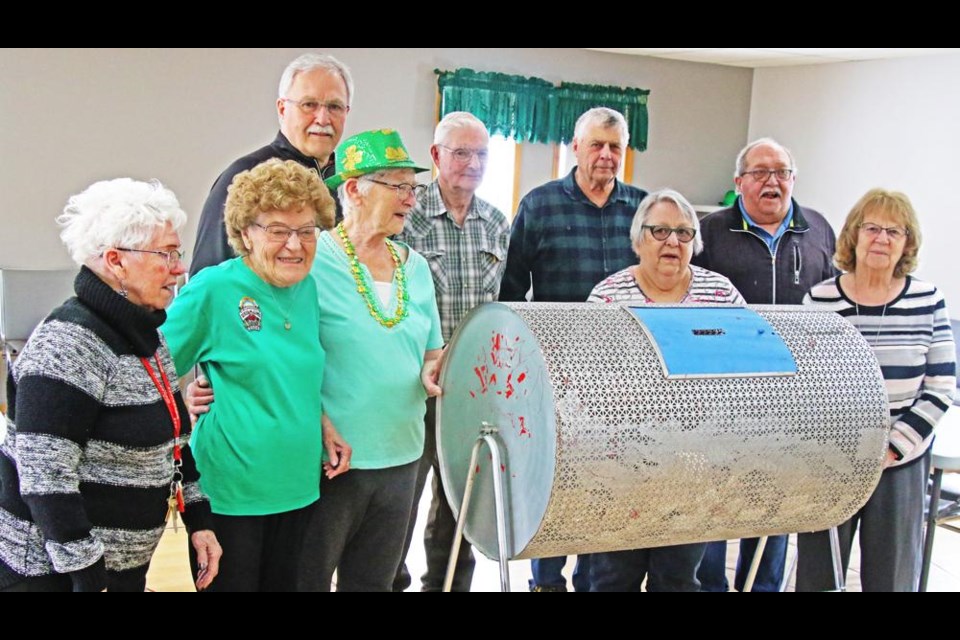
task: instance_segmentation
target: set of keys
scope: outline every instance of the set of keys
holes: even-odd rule
[[[170,495],[167,500],[168,508],[165,519],[165,522],[169,523],[172,517],[172,524],[174,532],[178,532],[178,525],[179,513],[185,512],[185,505],[183,497],[182,483],[178,480],[174,480],[171,484],[170,489]]]

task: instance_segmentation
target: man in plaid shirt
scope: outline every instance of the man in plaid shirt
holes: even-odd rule
[[[506,268],[500,294],[500,301],[524,301],[532,285],[532,302],[585,302],[595,285],[611,274],[636,263],[637,259],[630,242],[630,227],[641,200],[647,195],[645,191],[616,179],[629,138],[628,128],[622,113],[599,106],[586,112],[576,122],[572,146],[578,164],[566,177],[546,183],[527,194],[520,203],[513,225]],[[566,591],[566,580],[560,573],[567,559],[561,557],[532,560],[533,577],[529,587],[535,591]],[[572,581],[577,591],[589,591],[589,556],[580,556]]]
[[[426,258],[432,271],[444,340],[449,341],[458,323],[476,305],[496,299],[505,263],[509,238],[509,224],[504,214],[489,203],[474,195],[483,178],[488,156],[489,135],[481,120],[466,112],[454,112],[445,116],[437,126],[430,154],[438,169],[438,177],[429,186],[407,218],[404,230],[395,238],[406,243]],[[448,505],[441,482],[435,439],[435,398],[429,398],[425,417],[426,437],[403,557],[409,547],[417,515],[417,508],[428,471],[433,468],[433,495],[424,539],[427,569],[421,580],[421,591],[438,591],[442,588],[456,522]],[[475,563],[469,543],[464,540],[460,549],[453,585],[453,591],[469,591]],[[394,583],[394,591],[405,590],[412,581],[404,563],[400,564]]]

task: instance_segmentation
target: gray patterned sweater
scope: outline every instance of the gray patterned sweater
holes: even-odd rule
[[[31,337],[16,362],[7,384],[11,421],[0,455],[0,589],[27,578],[57,573],[70,575],[74,591],[143,591],[148,564],[163,532],[173,470],[173,426],[168,410],[140,359],[158,355],[173,388],[182,420],[182,442],[189,438],[190,424],[177,384],[176,369],[157,329],[165,318],[165,311],[150,312],[121,298],[87,267],[82,269],[75,282],[76,296],[52,312]],[[191,531],[211,528],[209,504],[198,488],[198,474],[188,446],[183,451],[185,522]]]

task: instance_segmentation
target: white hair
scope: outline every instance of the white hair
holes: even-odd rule
[[[357,176],[357,190],[361,195],[365,195],[373,188],[374,184],[373,180],[384,180],[393,170],[381,170],[368,174]],[[346,189],[346,180],[338,188],[338,198],[342,208],[342,213],[345,218],[355,213],[357,208],[348,195]],[[360,178],[367,178],[365,180]]]
[[[650,212],[654,205],[660,202],[671,202],[679,209],[689,225],[696,233],[693,241],[693,255],[699,254],[703,248],[703,242],[700,232],[700,226],[698,217],[693,207],[685,197],[675,190],[669,189],[660,189],[647,195],[641,202],[631,224],[630,237],[632,245],[636,246],[642,241],[643,227],[647,222]]]
[[[441,119],[435,130],[433,143],[437,145],[441,145],[445,143],[452,131],[462,128],[472,127],[483,131],[489,135],[489,133],[484,123],[471,113],[462,111],[458,111],[449,113]]]
[[[333,74],[338,75],[343,81],[346,89],[347,107],[352,104],[354,93],[354,83],[348,67],[333,56],[325,54],[309,53],[300,56],[287,65],[280,79],[278,91],[278,98],[285,99],[298,73],[312,71],[318,69],[324,69]]]
[[[604,128],[615,128],[619,131],[622,145],[625,149],[629,141],[629,131],[628,126],[624,117],[620,112],[606,107],[595,107],[582,114],[575,123],[574,139],[581,140],[586,128],[596,125],[599,125]]]
[[[741,177],[746,169],[746,157],[750,151],[759,146],[766,145],[777,147],[785,152],[789,159],[790,167],[793,170],[794,176],[797,172],[797,166],[795,160],[791,151],[771,137],[764,137],[755,140],[743,147],[736,157],[735,166],[734,178]]]
[[[130,178],[117,179],[96,182],[79,194],[70,197],[62,213],[56,220],[62,228],[60,236],[75,263],[79,265],[87,264],[109,248],[145,248],[168,222],[178,234],[185,225],[187,217],[173,192],[155,180],[148,182],[137,181]]]

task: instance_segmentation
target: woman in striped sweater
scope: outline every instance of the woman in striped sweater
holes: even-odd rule
[[[839,528],[843,564],[846,571],[855,531],[860,528],[861,582],[864,591],[917,591],[920,570],[923,511],[929,464],[929,449],[936,425],[949,406],[955,389],[955,346],[943,295],[934,286],[908,275],[915,269],[921,239],[917,218],[909,199],[902,193],[874,189],[865,194],[850,211],[838,240],[834,264],[846,273],[813,286],[804,302],[829,308],[850,320],[872,346],[886,381],[890,408],[890,439],[880,483],[864,507]],[[835,588],[827,531],[799,535],[797,590],[823,590]]]
[[[143,591],[150,560],[167,522],[182,517],[202,568],[195,584],[202,590],[217,576],[221,549],[212,530],[209,503],[199,488],[197,471],[188,445],[190,421],[180,396],[174,364],[159,331],[179,275],[183,274],[178,233],[187,219],[173,193],[156,182],[144,183],[125,178],[96,183],[71,199],[58,221],[64,227],[61,236],[81,270],[75,281],[76,296],[52,312],[33,333],[16,362],[8,381],[11,423],[0,449],[0,591]]]

